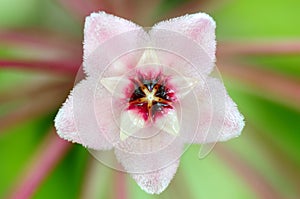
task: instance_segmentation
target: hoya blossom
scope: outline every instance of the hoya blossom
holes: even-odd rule
[[[144,190],[149,193],[161,193],[167,187],[177,170],[180,157],[184,151],[187,144],[204,144],[227,140],[239,136],[244,125],[243,117],[239,112],[235,104],[228,95],[221,81],[210,76],[215,66],[215,23],[211,17],[203,13],[188,15],[160,22],[147,30],[129,21],[103,12],[90,14],[86,19],[84,33],[84,55],[83,68],[87,76],[77,84],[56,116],[55,125],[59,136],[67,140],[78,143],[94,151],[113,150],[118,161],[140,186]],[[98,159],[105,161],[99,154]]]

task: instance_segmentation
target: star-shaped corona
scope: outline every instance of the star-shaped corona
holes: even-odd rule
[[[174,109],[172,103],[176,102],[175,92],[171,89],[167,88],[161,77],[155,77],[157,78],[147,80],[141,77],[132,80],[135,86],[135,89],[129,100],[128,110],[137,110],[142,116],[145,122],[151,121],[155,121],[155,118],[160,114],[168,113],[167,112],[168,109]]]
[[[126,140],[129,136],[133,136],[137,132],[147,126],[153,126],[161,130],[174,136],[179,135],[180,128],[177,111],[174,106],[199,83],[196,79],[184,77],[176,75],[165,75],[155,50],[151,49],[146,49],[138,62],[136,68],[132,74],[118,77],[101,78],[101,83],[106,89],[117,97],[120,96],[126,96],[119,99],[127,102],[121,117],[120,130],[120,138],[122,141]],[[121,84],[122,89],[117,89],[119,84]]]

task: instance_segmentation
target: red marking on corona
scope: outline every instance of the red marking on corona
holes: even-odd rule
[[[167,83],[167,78],[162,78],[161,73],[154,78],[151,74],[152,77],[148,78],[138,74],[138,78],[130,78],[134,86],[134,91],[129,97],[128,106],[127,110],[136,110],[138,114],[140,114],[146,122],[149,121],[155,121],[156,118],[164,114],[167,114],[169,109],[174,109],[173,103],[177,101],[174,90],[170,88],[168,88]]]

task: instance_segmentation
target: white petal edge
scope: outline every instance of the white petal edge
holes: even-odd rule
[[[73,108],[73,98],[74,97],[70,96],[69,97],[63,105],[59,110],[56,116],[54,121],[55,123],[55,127],[57,131],[57,134],[62,138],[68,141],[75,143],[81,143],[80,139],[77,132],[77,129],[74,117]]]
[[[220,80],[213,78],[208,78],[207,81],[208,88],[204,89],[201,93],[199,97],[200,101],[198,102],[200,113],[200,129],[192,143],[197,143],[201,144],[210,143],[214,143],[220,141],[225,141],[239,136],[245,124],[243,115],[239,111],[236,104],[233,101],[228,94],[224,86]]]
[[[168,186],[173,178],[176,172],[179,165],[179,161],[177,159],[177,161],[168,166],[157,171],[152,172],[143,174],[131,174],[132,177],[137,183],[141,188],[141,189],[150,194],[159,194],[165,190]]]
[[[104,70],[112,62],[110,61],[115,60],[120,56],[126,54],[134,49],[139,49],[148,45],[148,35],[142,27],[128,20],[103,12],[93,13],[86,18],[84,30],[84,45],[83,68],[87,75],[92,76],[101,74]],[[110,68],[114,70],[109,72],[115,74],[115,76],[129,69],[132,65],[138,63],[134,56],[127,55],[123,58],[119,58],[119,63]]]
[[[67,100],[59,111],[55,119],[55,126],[57,130],[58,135],[64,139],[81,144],[86,147],[98,150],[107,150],[112,148],[112,145],[108,141],[103,133],[100,129],[97,123],[95,112],[94,99],[94,94],[96,83],[94,79],[90,79],[86,80],[83,80],[76,85],[69,96]]]
[[[215,38],[215,32],[216,24],[212,17],[211,18],[208,14],[199,12],[200,13],[190,14],[160,22],[154,25],[153,29],[164,29],[178,32],[178,33],[182,34],[195,41],[208,53],[212,60],[215,60],[216,43]]]
[[[86,58],[101,44],[115,36],[122,33],[131,31],[141,28],[138,25],[130,21],[101,11],[97,13],[93,13],[85,19],[84,34],[84,57],[87,57]]]

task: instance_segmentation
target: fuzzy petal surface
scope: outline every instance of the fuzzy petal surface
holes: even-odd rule
[[[179,165],[179,161],[177,161],[166,167],[156,171],[148,173],[140,174],[131,174],[132,177],[143,190],[150,194],[159,194],[166,189],[170,182],[173,178],[176,172]]]
[[[119,61],[115,61],[111,68],[113,68],[116,73],[121,73],[127,70],[125,68],[129,68],[136,64],[140,56],[132,55],[128,55],[120,59],[118,59],[120,55],[126,54],[134,49],[138,49],[139,47],[143,47],[147,43],[146,38],[148,37],[145,31],[139,26],[132,22],[122,18],[103,12],[93,13],[88,17],[86,18],[84,30],[84,64],[83,62],[84,69],[88,75],[98,75],[106,68],[110,65],[112,61],[117,59]]]
[[[62,138],[69,141],[77,143],[81,143],[80,137],[79,137],[75,119],[74,117],[73,104],[73,97],[71,94],[63,105],[59,110],[55,118],[55,126],[57,130],[58,135]]]
[[[197,72],[207,76],[212,70],[214,66],[216,46],[215,33],[215,29],[216,25],[214,20],[208,15],[204,13],[196,13],[160,22],[154,26],[150,32],[150,35],[155,47],[167,51],[166,55],[159,57],[163,63],[173,67],[179,70],[184,69],[192,75],[193,67],[199,70]],[[183,66],[181,62],[177,62],[181,59],[185,59],[193,66]]]
[[[112,148],[112,145],[108,141],[102,130],[100,129],[96,119],[97,117],[95,109],[95,99],[96,84],[94,79],[90,79],[88,80],[83,80],[76,85],[69,96],[67,100],[59,111],[55,119],[55,125],[59,136],[67,140],[79,143],[89,148],[96,149],[106,150]]]
[[[239,136],[244,126],[244,118],[233,101],[228,94],[224,86],[220,80],[213,78],[208,78],[207,83],[204,89],[198,91],[199,95],[198,94],[199,118],[199,127],[198,131],[194,137],[191,135],[189,139],[193,138],[193,139],[188,142],[201,144],[206,143],[212,143],[220,141],[226,141],[232,138]],[[185,106],[187,109],[192,107]]]
[[[132,173],[142,173],[140,174],[156,171],[169,165],[179,159],[184,151],[184,145],[183,141],[179,136],[175,136],[161,131],[157,134],[150,137],[146,137],[149,133],[153,133],[153,131],[149,132],[143,129],[143,130],[135,135],[135,137],[129,137],[124,141],[119,143],[115,148],[115,153],[118,160],[127,172]],[[141,136],[141,132],[144,132],[145,134]]]

